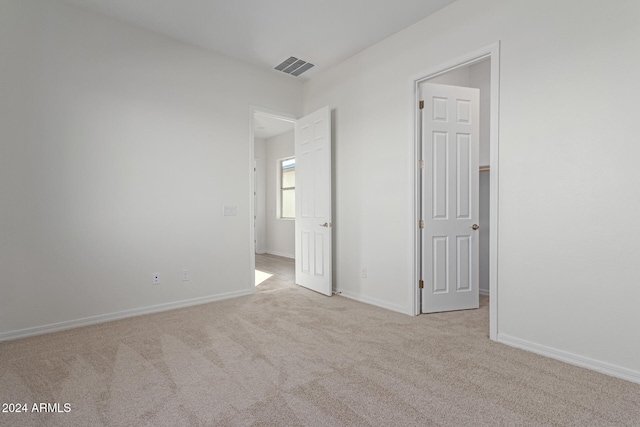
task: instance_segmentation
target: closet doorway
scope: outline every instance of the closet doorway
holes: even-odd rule
[[[420,85],[424,82],[451,86],[474,87],[480,89],[480,146],[478,175],[479,183],[479,219],[478,223],[479,255],[479,290],[481,295],[490,295],[490,323],[489,336],[496,341],[498,330],[497,316],[498,298],[497,263],[498,201],[498,145],[499,43],[496,43],[422,73],[413,79],[414,102],[417,107],[414,119],[416,164],[425,159],[423,151],[431,149],[422,145],[422,112],[419,108]],[[422,312],[421,302],[423,289],[434,284],[427,281],[433,277],[434,267],[428,262],[423,262],[423,231],[419,228],[416,234],[415,254],[416,282],[423,283],[424,288],[415,286],[415,314]],[[416,196],[415,209],[417,220],[422,220],[431,212],[423,212],[422,195],[434,188],[425,189],[424,175],[434,172],[425,165],[424,169],[418,168],[416,172],[415,185]]]

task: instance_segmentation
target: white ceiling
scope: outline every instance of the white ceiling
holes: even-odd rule
[[[270,69],[292,55],[317,65],[299,77],[290,78],[307,79],[426,17],[456,0],[259,0],[64,0],[68,3],[110,16],[126,22],[164,34],[176,39],[250,63]]]
[[[258,113],[254,113],[254,138],[268,139],[274,136],[290,131],[294,129],[294,122],[289,120],[284,120],[276,118],[270,115],[263,115]]]

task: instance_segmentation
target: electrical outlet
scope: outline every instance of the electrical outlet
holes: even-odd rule
[[[155,273],[153,274],[152,283],[153,285],[157,285],[160,284],[160,278],[159,273]]]
[[[367,278],[367,268],[363,268],[362,270],[361,268],[360,277],[363,278]]]
[[[183,271],[182,269],[182,276],[181,280],[184,282],[185,281],[189,281],[190,279],[190,274],[188,269],[184,269]]]

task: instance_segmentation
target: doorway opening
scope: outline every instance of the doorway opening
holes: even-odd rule
[[[481,104],[480,156],[478,173],[480,196],[480,229],[484,232],[479,236],[480,246],[480,294],[490,295],[489,305],[490,319],[489,335],[492,340],[496,340],[498,329],[497,317],[498,309],[497,255],[498,215],[498,142],[499,42],[459,58],[422,73],[413,79],[413,92],[412,105],[418,105],[420,94],[420,85],[424,82],[465,87],[479,87],[481,95]],[[423,276],[422,230],[418,228],[414,235],[414,252],[415,280],[412,285],[414,304],[414,314],[421,313],[422,289],[415,285]],[[422,131],[421,110],[415,108],[414,125],[414,153],[417,165],[423,159],[421,135]],[[416,168],[414,192],[416,223],[423,218],[422,205],[423,185],[422,169]]]
[[[256,266],[255,270],[256,274],[256,285],[255,290],[258,292],[271,292],[296,287],[295,278],[295,263],[294,259],[272,255],[265,252],[265,254],[256,254]]]
[[[292,174],[289,162],[284,162],[288,167],[285,173],[285,188],[283,192],[282,171],[283,160],[294,158],[294,130],[296,119],[284,114],[252,107],[251,112],[250,152],[252,168],[251,187],[251,233],[250,261],[252,273],[251,287],[270,285],[283,277],[283,266],[293,265],[295,257],[295,219],[289,210],[282,211],[282,197],[285,196],[284,207],[290,209],[290,202]],[[284,276],[289,277],[287,268]]]

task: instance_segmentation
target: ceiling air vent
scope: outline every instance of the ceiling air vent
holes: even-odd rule
[[[298,76],[313,67],[314,67],[314,64],[305,61],[292,56],[275,67],[275,69],[294,76]]]

